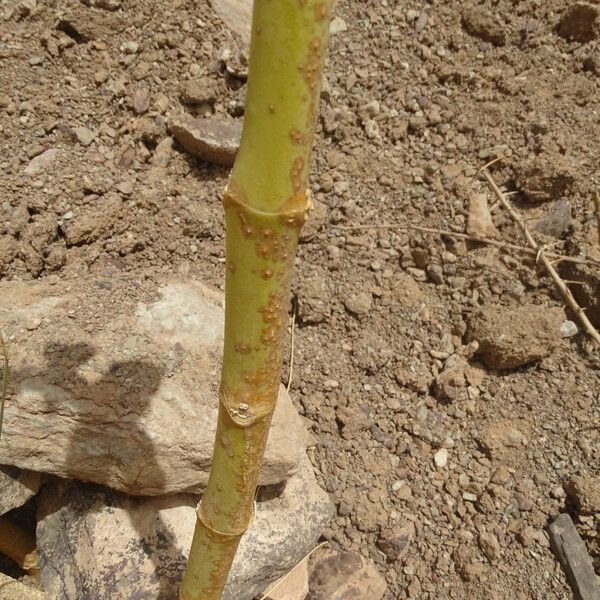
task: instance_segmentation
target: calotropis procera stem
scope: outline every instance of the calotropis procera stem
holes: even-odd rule
[[[187,568],[180,592],[180,600],[218,600],[221,596],[239,541],[251,522],[255,491],[278,391],[292,267],[300,231],[309,211],[308,170],[329,28],[331,0],[254,0],[248,91],[241,144],[224,198],[226,226],[226,309],[224,350],[218,421],[212,466],[208,485],[198,509],[198,517]]]

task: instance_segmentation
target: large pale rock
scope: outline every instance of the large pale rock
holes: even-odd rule
[[[27,586],[18,581],[0,573],[0,600],[48,600],[44,593],[32,587]]]
[[[231,30],[239,34],[245,43],[249,44],[250,39],[252,12],[253,0],[210,0],[211,5],[219,16]]]
[[[197,498],[189,494],[142,499],[133,498],[89,484],[59,483],[46,488],[40,495],[37,536],[42,587],[53,600],[174,600],[183,573],[196,520],[195,507]],[[250,600],[270,583],[288,571],[310,551],[333,512],[333,508],[326,494],[318,487],[309,460],[305,457],[297,474],[289,480],[280,496],[263,501],[258,497],[255,519],[240,545],[224,595],[224,600]]]
[[[222,296],[195,282],[160,285],[151,279],[104,279],[69,281],[53,285],[49,282],[0,284],[0,312],[11,357],[11,370],[3,433],[0,443],[0,462],[42,472],[98,483],[135,495],[154,495],[187,491],[201,491],[207,482],[216,420],[223,323]],[[282,387],[260,479],[261,485],[282,482],[293,473],[306,446],[306,429]]]
[[[0,516],[23,505],[39,491],[42,482],[42,478],[41,474],[33,471],[22,470],[12,466],[0,466]]]

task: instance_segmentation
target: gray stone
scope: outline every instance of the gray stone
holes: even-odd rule
[[[538,220],[534,227],[535,230],[547,235],[559,238],[565,233],[571,224],[572,216],[571,205],[565,201],[559,201],[554,203],[543,217]]]
[[[177,597],[177,589],[183,573],[196,519],[195,506],[198,498],[189,494],[142,499],[125,496],[98,486],[61,482],[46,488],[40,496],[37,538],[43,590],[54,600],[93,600],[108,598],[112,600],[171,600]],[[304,455],[299,472],[289,480],[280,496],[263,500],[258,496],[255,519],[240,545],[224,595],[222,600],[249,600],[293,567],[310,551],[334,510],[326,494],[318,487],[308,458]]]
[[[415,534],[414,524],[411,522],[407,522],[401,526],[396,526],[389,529],[385,529],[381,533],[377,542],[377,546],[380,551],[384,553],[388,561],[392,562],[401,560],[407,554]]]
[[[351,313],[359,317],[367,315],[371,311],[372,305],[372,297],[370,293],[364,292],[358,292],[343,298],[343,302],[346,309]]]
[[[150,278],[77,279],[72,281],[0,282],[0,312],[12,362],[0,449],[0,463],[105,485],[133,495],[151,495],[202,490],[207,483],[217,414],[223,323],[222,295],[196,282],[161,284]],[[281,388],[260,481],[261,485],[280,483],[294,473],[307,443],[307,430],[285,391]]]
[[[569,338],[577,335],[579,330],[577,325],[574,321],[566,320],[561,324],[560,329],[561,333],[565,338]]]
[[[173,119],[170,124],[170,129],[173,136],[185,150],[205,161],[220,164],[227,166],[232,166],[240,143],[242,128],[241,122],[216,118],[196,119],[186,113]]]
[[[36,175],[41,171],[46,169],[58,158],[60,151],[55,148],[51,148],[34,157],[24,169],[24,173],[28,175]]]
[[[80,143],[84,146],[89,146],[94,140],[97,134],[86,127],[74,127],[73,130],[75,136]]]
[[[23,505],[39,491],[42,481],[41,473],[25,470],[10,466],[0,466],[0,516]]]

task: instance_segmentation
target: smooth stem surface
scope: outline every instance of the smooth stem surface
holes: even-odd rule
[[[271,420],[277,399],[292,268],[299,234],[311,205],[307,191],[309,163],[330,19],[331,0],[254,0],[248,91],[242,140],[224,200],[226,224],[226,309],[224,350],[218,423],[209,483],[198,508],[198,517],[188,564],[180,592],[181,600],[220,600],[239,541],[251,522],[255,492]]]

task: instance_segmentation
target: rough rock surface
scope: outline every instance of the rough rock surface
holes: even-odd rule
[[[33,471],[23,470],[10,466],[0,466],[0,515],[4,514],[23,505],[39,491],[42,481],[42,474]]]
[[[596,514],[600,514],[600,476],[572,476],[566,485],[567,494],[581,514],[586,514],[591,515]]]
[[[195,506],[198,498],[188,494],[142,499],[132,498],[94,485],[59,482],[43,490],[40,500],[37,535],[42,587],[53,600],[95,600],[107,598],[114,600],[171,600],[175,598],[185,565],[196,519]],[[269,487],[261,491],[268,499],[258,499],[255,519],[241,543],[224,596],[224,600],[250,600],[274,580],[286,573],[310,551],[334,510],[326,494],[316,483],[311,464],[305,456],[297,474],[290,478],[280,496],[272,497]]]
[[[196,119],[189,115],[183,114],[173,119],[170,125],[171,132],[184,149],[202,160],[227,166],[232,166],[240,143],[242,125],[240,121],[218,119],[214,118],[208,119]]]
[[[559,308],[552,308],[545,306],[527,305],[514,308],[490,305],[475,312],[469,322],[468,337],[479,344],[478,353],[487,366],[496,369],[510,369],[529,364],[548,356],[560,343],[562,338],[560,327],[565,319],[564,311]]]
[[[0,600],[49,600],[44,593],[32,587],[27,586],[20,582],[5,575],[0,572]]]
[[[81,280],[51,286],[48,282],[2,284],[0,291],[5,334],[11,354],[11,371],[0,452],[0,462],[42,472],[99,483],[135,495],[154,495],[186,491],[200,491],[207,481],[215,427],[223,324],[222,296],[199,283],[173,283],[163,286],[155,282],[109,279]],[[306,430],[282,387],[267,448],[261,484],[273,484],[286,480],[294,471],[306,444]]]
[[[572,212],[570,204],[564,201],[558,201],[549,207],[545,215],[534,225],[534,229],[538,232],[558,238],[562,237],[568,229],[571,223],[572,217]]]

